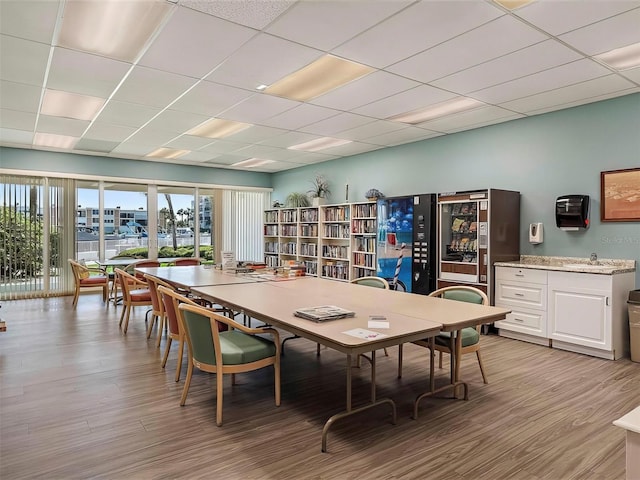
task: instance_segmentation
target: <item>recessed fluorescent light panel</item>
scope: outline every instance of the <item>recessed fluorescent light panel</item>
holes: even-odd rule
[[[300,144],[294,145],[287,148],[293,150],[297,150],[308,151],[313,152],[346,144],[353,142],[350,140],[340,139],[328,137],[324,137],[317,139],[313,140]]]
[[[510,10],[514,10],[534,1],[532,0],[494,0],[494,2]]]
[[[418,124],[433,119],[473,108],[484,104],[481,102],[472,98],[460,97],[448,101],[439,103],[428,107],[401,114],[388,118],[388,120],[411,124]]]
[[[373,68],[330,55],[326,55],[307,66],[282,79],[265,89],[265,93],[303,102],[312,99],[370,73],[374,71]]]
[[[178,158],[190,152],[189,150],[180,150],[168,148],[160,148],[146,155],[148,157],[169,159],[173,159]]]
[[[62,27],[60,32],[59,45],[77,50],[94,53],[111,58],[129,62],[134,62],[160,24],[172,8],[171,4],[162,0],[131,1],[111,0],[99,1],[67,1],[65,4]]]
[[[595,58],[615,69],[620,71],[638,67],[640,66],[640,43],[636,43],[628,46],[612,50],[595,56]]]
[[[261,84],[256,87],[256,90],[261,91],[263,91],[267,89],[268,87],[267,85]]]
[[[45,133],[36,133],[35,135],[33,144],[39,146],[50,147],[64,149],[71,149],[78,142],[79,138],[69,136]]]
[[[231,166],[240,167],[251,168],[276,162],[272,160],[253,158],[249,159],[232,164]]]
[[[106,100],[101,98],[83,95],[68,92],[46,89],[40,114],[84,120],[92,120],[104,104]]]
[[[222,119],[211,119],[186,132],[186,134],[196,136],[208,138],[225,138],[253,126],[249,124]]]

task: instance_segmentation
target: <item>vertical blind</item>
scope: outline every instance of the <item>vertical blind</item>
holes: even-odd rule
[[[73,213],[68,217],[69,206],[73,204],[73,181],[68,179],[53,179],[38,177],[0,175],[0,186],[2,197],[2,206],[0,212],[0,299],[12,299],[51,296],[70,293],[72,282],[67,266],[67,259],[73,250],[72,233],[66,232],[62,224],[64,218],[74,218]]]
[[[223,190],[223,250],[233,251],[237,260],[264,261],[263,220],[263,212],[268,206],[269,194],[265,192],[258,192]]]

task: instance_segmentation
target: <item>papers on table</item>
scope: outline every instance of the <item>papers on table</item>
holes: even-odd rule
[[[372,331],[364,329],[359,328],[343,332],[344,334],[352,336],[358,338],[369,340],[373,340],[383,338],[388,336],[382,333]]]
[[[355,316],[355,312],[331,305],[324,305],[322,306],[318,306],[298,309],[294,313],[295,316],[318,322],[321,322]]]

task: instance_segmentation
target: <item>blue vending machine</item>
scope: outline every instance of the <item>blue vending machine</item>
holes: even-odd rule
[[[436,278],[435,244],[436,240],[436,194],[422,194],[409,196],[387,198],[378,200],[377,217],[378,230],[377,239],[377,275],[388,280],[392,288],[420,294],[427,294],[435,290]]]

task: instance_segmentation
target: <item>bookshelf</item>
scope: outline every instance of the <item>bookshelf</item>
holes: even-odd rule
[[[367,276],[375,276],[377,268],[376,254],[377,246],[376,240],[377,236],[377,204],[374,202],[352,203],[351,236],[351,280]]]
[[[362,203],[326,205],[315,207],[285,208],[264,210],[264,223],[265,263],[271,267],[278,267],[290,259],[305,264],[307,275],[316,275],[326,278],[343,281],[349,281],[353,279],[376,274],[376,266],[377,206],[375,202],[362,202]]]

